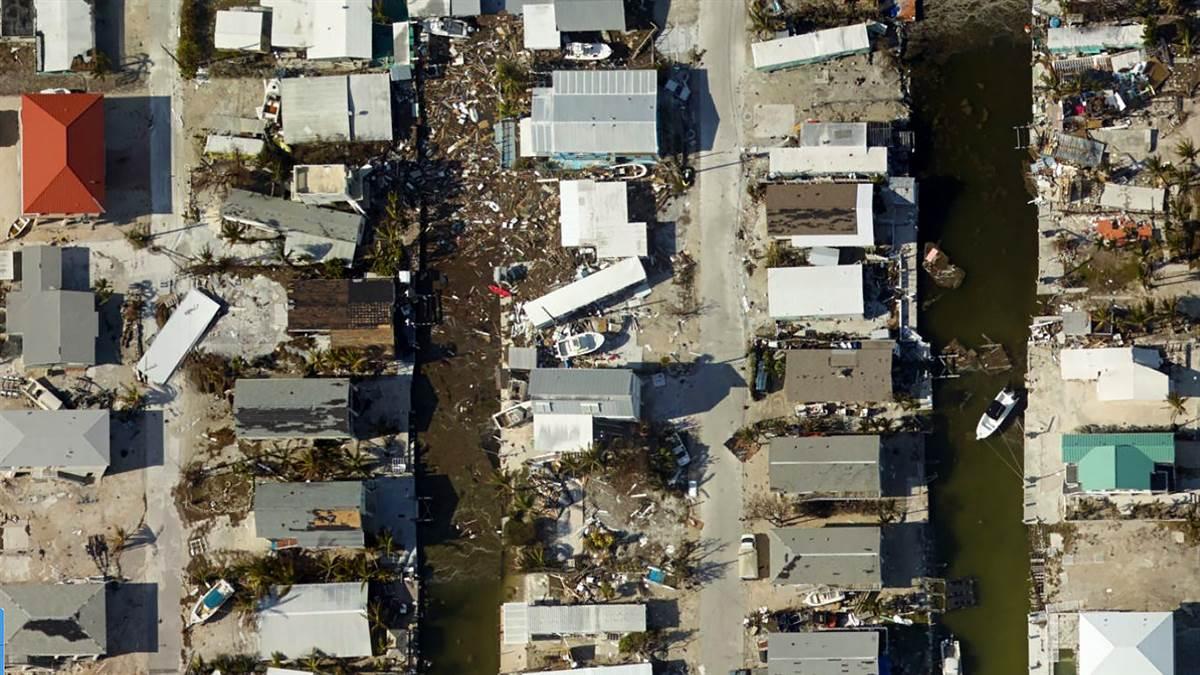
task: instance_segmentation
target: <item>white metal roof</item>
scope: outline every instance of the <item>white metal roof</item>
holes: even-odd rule
[[[1138,347],[1119,347],[1115,348],[1081,349],[1065,349],[1060,351],[1060,373],[1064,380],[1097,381],[1097,398],[1102,401],[1134,400],[1149,401],[1162,401],[1167,397],[1170,387],[1168,375],[1157,370],[1162,362],[1157,350]]]
[[[833,146],[867,148],[867,124],[863,122],[804,122],[801,127],[800,142],[802,146]]]
[[[315,0],[310,7],[312,18],[312,34],[311,43],[306,53],[307,59],[353,58],[358,59],[370,59],[372,55],[372,13],[371,0]]]
[[[410,23],[407,21],[392,23],[393,47],[393,59],[395,64],[400,65],[411,65],[410,38]]]
[[[783,320],[807,317],[833,317],[862,316],[864,311],[863,274],[861,264],[848,265],[775,268],[768,269],[768,296],[769,314],[774,319]]]
[[[561,46],[561,34],[557,28],[555,5],[551,3],[525,4],[523,15],[523,29],[524,49],[537,50],[558,50]]]
[[[556,454],[584,451],[590,448],[593,442],[593,416],[586,414],[554,414],[552,415],[534,415],[533,424],[533,448],[539,454]]]
[[[260,604],[257,614],[259,633],[259,653],[265,657],[279,651],[291,659],[309,655],[315,648],[334,658],[346,658],[370,656],[372,652],[367,611],[368,598],[366,584],[355,581],[343,583],[309,584],[294,584],[282,598],[273,595]]]
[[[537,328],[549,326],[591,304],[645,282],[646,276],[644,268],[638,257],[627,258],[538,298],[525,303],[523,311],[530,322]]]
[[[812,63],[847,55],[869,51],[871,47],[867,22],[855,25],[839,27],[752,44],[752,52],[755,69],[768,70],[806,63]]]
[[[313,17],[309,0],[273,0],[271,26],[271,43],[273,47],[281,48],[306,49],[312,42],[312,35]]]
[[[1173,616],[1171,612],[1082,612],[1079,616],[1078,630],[1079,642],[1078,659],[1080,675],[1175,675],[1175,654]]]
[[[595,249],[598,258],[621,258],[633,256],[646,256],[648,252],[648,240],[646,223],[628,223],[627,183],[620,181],[597,181],[586,179],[560,181],[560,223],[561,242],[564,247],[587,247]]]
[[[1156,188],[1105,183],[1100,200],[1100,206],[1105,208],[1126,211],[1160,213],[1165,212],[1166,196],[1166,190],[1162,188]]]
[[[1143,27],[1140,23],[1123,26],[1097,24],[1085,26],[1071,26],[1051,27],[1047,29],[1047,46],[1053,52],[1090,52],[1094,51],[1137,48],[1143,46]]]
[[[36,31],[42,35],[43,45],[42,70],[46,72],[64,71],[69,70],[75,57],[85,55],[95,47],[92,5],[86,0],[34,0]]]
[[[641,154],[657,154],[657,72],[653,70],[578,70],[574,71],[553,71],[551,87],[533,89],[529,142],[531,150],[537,157],[562,153]],[[522,125],[522,154],[524,150],[526,126]]]
[[[642,663],[638,664],[629,664],[610,666],[601,666],[580,668],[569,671],[571,675],[653,675],[653,666],[649,663]],[[564,675],[562,670],[556,671],[528,671],[523,675]]]
[[[182,361],[201,339],[220,311],[220,304],[200,290],[192,288],[172,314],[137,364],[138,371],[155,384],[165,384],[170,378]]]
[[[262,138],[251,138],[213,134],[208,134],[204,148],[204,154],[230,155],[237,154],[247,158],[256,157],[263,151],[265,143]]]
[[[524,603],[505,603],[502,608],[502,622],[503,642],[507,645],[526,644],[535,636],[584,635],[596,635],[609,632],[618,633],[640,632],[646,630],[646,606],[641,604],[540,605],[528,605]]]
[[[769,173],[780,176],[809,176],[846,174],[886,174],[888,169],[887,160],[887,147],[810,146],[801,147],[773,148],[769,150]]]
[[[214,38],[214,45],[216,49],[258,52],[262,50],[263,21],[264,13],[256,11],[226,10],[219,10],[216,15]]]

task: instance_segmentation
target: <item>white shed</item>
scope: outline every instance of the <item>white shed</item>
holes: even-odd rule
[[[263,51],[264,13],[256,11],[228,10],[219,10],[216,15],[214,38],[215,49],[224,50],[259,52]]]

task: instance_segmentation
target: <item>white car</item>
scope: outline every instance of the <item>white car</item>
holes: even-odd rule
[[[676,465],[681,468],[688,466],[691,462],[691,458],[685,441],[682,435],[678,432],[674,432],[669,440],[671,452],[675,459]]]

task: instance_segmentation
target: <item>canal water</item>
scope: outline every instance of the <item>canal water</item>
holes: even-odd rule
[[[917,130],[922,239],[940,242],[954,262],[967,271],[966,283],[954,290],[922,288],[927,307],[921,318],[922,333],[938,350],[955,337],[970,348],[991,340],[1006,346],[1015,363],[1012,372],[990,377],[978,373],[935,383],[936,424],[929,448],[936,479],[932,487],[932,506],[940,559],[948,576],[975,576],[978,580],[978,606],[946,615],[945,624],[963,643],[965,671],[974,675],[1013,675],[1026,669],[1025,617],[1028,611],[1027,544],[1022,518],[1022,434],[1018,424],[1010,425],[1002,436],[976,443],[973,430],[986,403],[1006,384],[1021,385],[1024,370],[1027,327],[1035,306],[1036,222],[1020,169],[1025,154],[1017,151],[1015,126],[1027,123],[1030,112],[1030,44],[1022,29],[1029,15],[1027,6],[989,6],[981,19],[968,3],[951,2],[932,9],[925,25],[918,25],[907,55],[911,68],[914,123]]]

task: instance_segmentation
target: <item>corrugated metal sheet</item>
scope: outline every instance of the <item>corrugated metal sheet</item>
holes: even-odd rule
[[[311,654],[314,649],[334,658],[370,657],[372,651],[367,613],[368,596],[366,584],[355,581],[346,583],[312,584],[292,585],[286,594],[280,595],[282,588],[274,588],[272,595],[261,603],[256,616],[259,630],[259,654],[266,658],[277,652],[291,658],[299,658]]]
[[[657,154],[657,72],[652,70],[581,70],[577,71],[555,71],[552,76],[553,87],[534,89],[532,113],[532,145],[534,153],[540,156],[559,154]]]
[[[776,70],[809,63],[815,63],[850,55],[869,52],[872,47],[867,22],[850,26],[844,26],[752,44],[752,52],[754,67],[759,70],[767,71]]]
[[[222,218],[284,233],[298,232],[329,241],[338,241],[356,245],[361,238],[365,219],[361,215],[339,211],[237,189],[231,189],[222,204],[221,211]]]
[[[1085,26],[1069,26],[1051,27],[1047,29],[1047,45],[1051,52],[1060,53],[1096,53],[1108,50],[1137,48],[1143,46],[1143,27],[1140,23],[1124,26],[1097,24]]]
[[[154,338],[149,348],[135,366],[149,381],[158,384],[166,384],[182,361],[201,339],[220,311],[222,305],[199,289],[192,289],[171,315],[167,322]]]
[[[633,371],[626,369],[605,368],[589,369],[561,368],[538,368],[531,371],[528,390],[529,397],[533,402],[533,414],[583,414],[616,419],[638,419],[640,410],[640,381]]]
[[[522,603],[504,603],[502,610],[502,626],[505,644],[512,645],[526,644],[536,637],[550,637],[568,635],[599,635],[605,633],[621,633],[640,632],[646,630],[646,606],[638,604],[582,605],[529,605]]]

